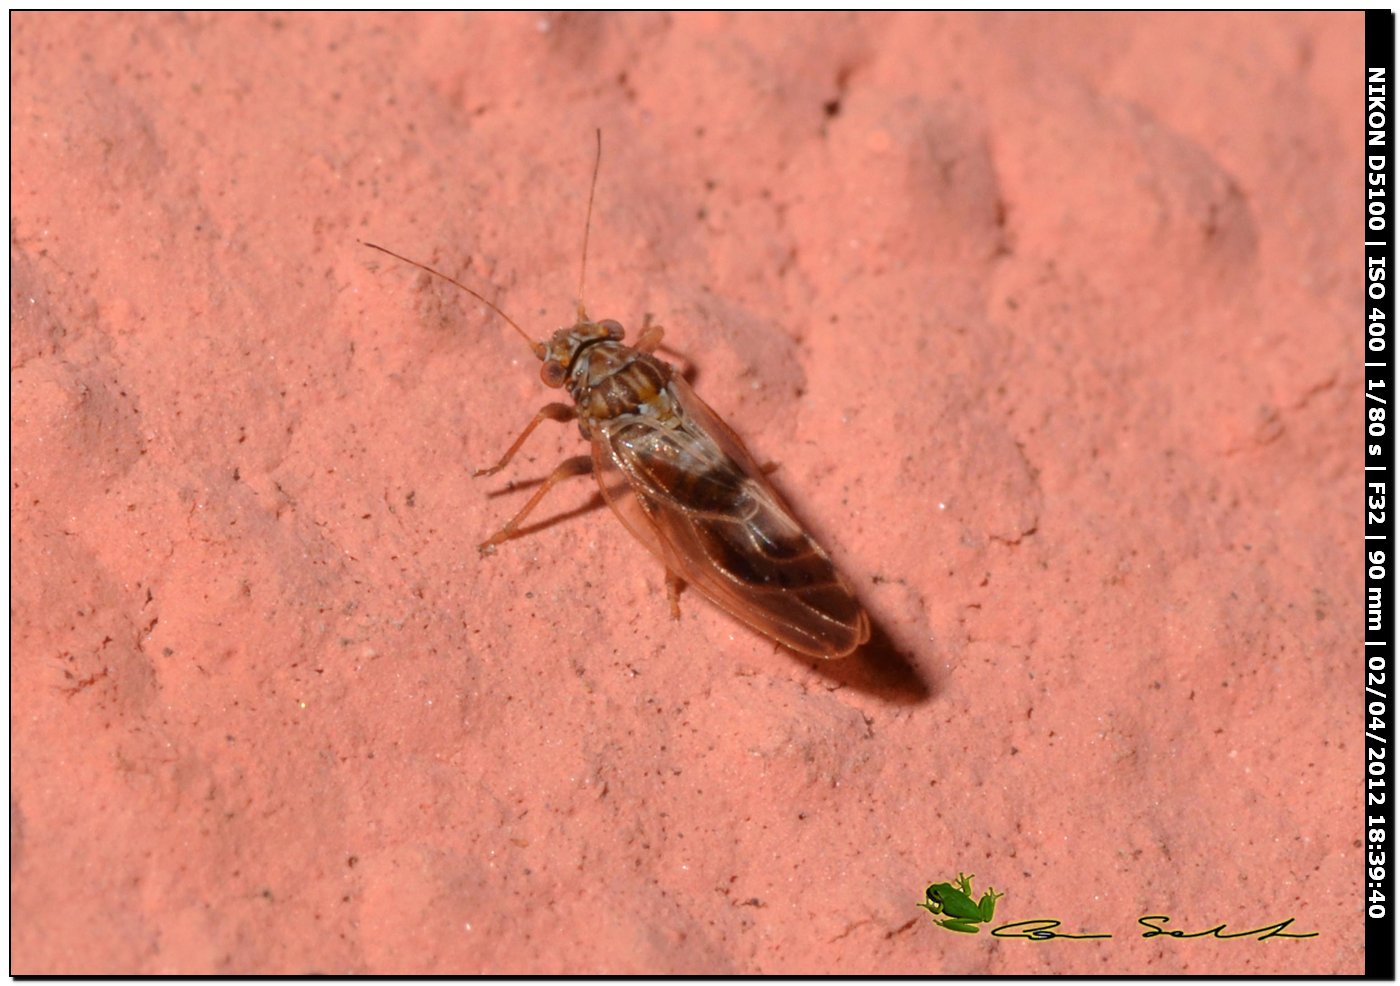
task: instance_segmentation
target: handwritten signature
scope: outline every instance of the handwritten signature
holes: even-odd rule
[[[1286,930],[1295,920],[1290,918],[1274,924],[1237,932],[1227,932],[1225,923],[1200,931],[1185,931],[1164,926],[1171,918],[1167,915],[1147,915],[1137,919],[1137,923],[1147,929],[1140,937],[1147,939],[1162,936],[1178,939],[1185,939],[1209,937],[1222,940],[1255,937],[1261,941],[1276,937],[1300,939],[1318,936],[1319,932],[1293,933]],[[992,937],[1027,939],[1037,941],[1046,941],[1058,938],[1069,939],[1107,939],[1115,936],[1107,933],[1072,933],[1057,931],[1062,922],[1052,919],[1034,919],[1005,924],[991,930]]]

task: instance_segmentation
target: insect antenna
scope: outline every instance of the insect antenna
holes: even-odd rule
[[[587,252],[596,184],[600,167],[602,146],[601,127],[595,130],[596,141],[595,165],[593,171],[588,202],[580,270],[580,276],[578,294],[578,318],[581,323],[586,320],[584,297]]]
[[[500,308],[478,292],[450,276],[420,262],[412,260],[382,246],[362,240],[356,240],[365,246],[385,254],[453,284],[485,305],[500,317],[524,338],[537,358],[544,359],[544,344],[536,341]]]

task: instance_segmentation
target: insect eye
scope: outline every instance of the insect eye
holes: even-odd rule
[[[613,339],[621,339],[624,335],[624,330],[620,323],[615,320],[609,319],[604,319],[597,324],[607,331],[609,337]]]
[[[562,387],[566,376],[566,369],[559,363],[551,360],[544,363],[540,373],[542,382],[547,386],[553,388]]]

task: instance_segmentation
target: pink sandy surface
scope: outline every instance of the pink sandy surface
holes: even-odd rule
[[[1355,973],[1362,971],[1358,484],[1361,15],[489,16],[18,15],[12,20],[12,970],[22,973],[484,972]],[[821,666],[779,650],[689,592],[680,624],[668,620],[661,569],[577,480],[540,517],[565,517],[481,560],[475,550],[561,457],[583,451],[576,428],[547,425],[506,474],[473,482],[547,397],[522,341],[470,297],[356,244],[373,239],[463,277],[540,336],[572,320],[595,126],[606,135],[586,291],[591,313],[636,327],[653,312],[706,400],[735,426],[859,586],[878,629],[865,654]],[[928,884],[964,872],[1002,892],[997,921],[1049,917],[1112,940],[1032,942],[949,933],[914,906]],[[1146,913],[1188,930],[1293,923],[1306,940],[1140,938]]]

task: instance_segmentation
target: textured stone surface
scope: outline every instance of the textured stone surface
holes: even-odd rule
[[[1360,15],[484,16],[19,15],[12,22],[12,971],[19,973],[487,972],[1356,973],[1362,970],[1356,490]],[[579,481],[552,502],[566,518],[482,561],[474,549],[579,437],[550,425],[503,476],[472,482],[546,397],[522,341],[471,298],[357,245],[373,239],[466,278],[539,336],[571,320],[595,125],[606,142],[590,249],[589,310],[636,327],[654,312],[705,398],[736,427],[861,587],[879,630],[865,656],[822,668],[779,651],[689,593],[680,625],[669,622],[660,570]],[[1060,917],[1067,932],[1113,932],[1113,941],[1034,943],[948,934],[915,907],[926,884],[964,871],[1004,892],[997,919]],[[1156,912],[1186,929],[1258,927],[1293,917],[1306,941],[1143,941],[1135,918]]]

